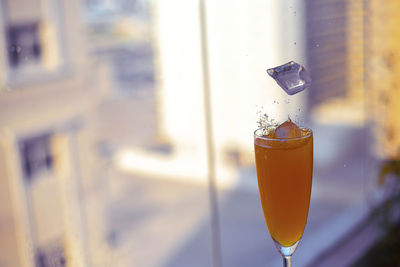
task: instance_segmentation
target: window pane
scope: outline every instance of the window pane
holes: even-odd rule
[[[274,120],[278,124],[288,120],[313,130],[313,176],[310,207],[304,234],[293,258],[294,265],[313,266],[322,263],[349,266],[359,259],[380,236],[376,222],[397,223],[399,158],[397,56],[399,50],[397,4],[393,0],[382,6],[378,1],[310,0],[254,1],[226,0],[114,0],[5,0],[0,2],[0,65],[3,71],[0,79],[0,228],[7,250],[0,250],[0,266],[183,266],[278,266],[282,261],[267,228],[260,199],[253,136],[260,119]],[[311,87],[290,97],[265,71],[291,61],[298,63],[312,75]],[[288,207],[295,207],[284,194],[299,187],[290,183],[278,195]],[[270,184],[285,181],[279,174],[290,170],[280,168]],[[286,209],[280,208],[277,213],[293,218]],[[365,228],[372,233],[365,240]],[[294,220],[284,220],[289,226]],[[290,161],[285,157],[282,166]]]

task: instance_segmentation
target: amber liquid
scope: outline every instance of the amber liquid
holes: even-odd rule
[[[255,137],[255,153],[258,183],[263,211],[264,215],[270,234],[275,241],[286,247],[291,246],[301,238],[307,221],[311,191],[313,164],[313,138],[312,133],[310,130],[308,135],[299,139],[287,139],[267,140]]]

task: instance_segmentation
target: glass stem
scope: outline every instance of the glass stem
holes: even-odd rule
[[[291,256],[284,256],[283,259],[283,267],[290,267],[292,266],[291,261]]]

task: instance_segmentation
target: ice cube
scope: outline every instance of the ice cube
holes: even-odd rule
[[[288,95],[293,95],[297,93],[302,91],[310,86],[311,82],[311,78],[309,74],[303,66],[293,61],[287,63],[273,68],[268,69],[267,72],[278,84]]]
[[[275,130],[275,137],[278,138],[293,138],[300,137],[301,135],[300,129],[296,124],[292,122],[290,118],[288,118],[288,120],[278,126]]]

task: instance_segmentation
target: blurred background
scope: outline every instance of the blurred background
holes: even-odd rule
[[[259,115],[265,113],[279,121],[286,120],[288,111],[296,122],[312,128],[314,133],[314,178],[308,223],[302,240],[293,258],[295,266],[396,266],[399,262],[400,243],[389,239],[400,240],[398,221],[400,196],[400,84],[398,78],[400,71],[400,5],[398,1],[356,0],[211,1],[202,0],[0,0],[0,267],[116,266],[203,267],[280,266],[281,259],[270,238],[263,217],[258,192],[254,159],[253,136]],[[291,61],[302,63],[312,75],[312,87],[289,99],[264,70]]]

